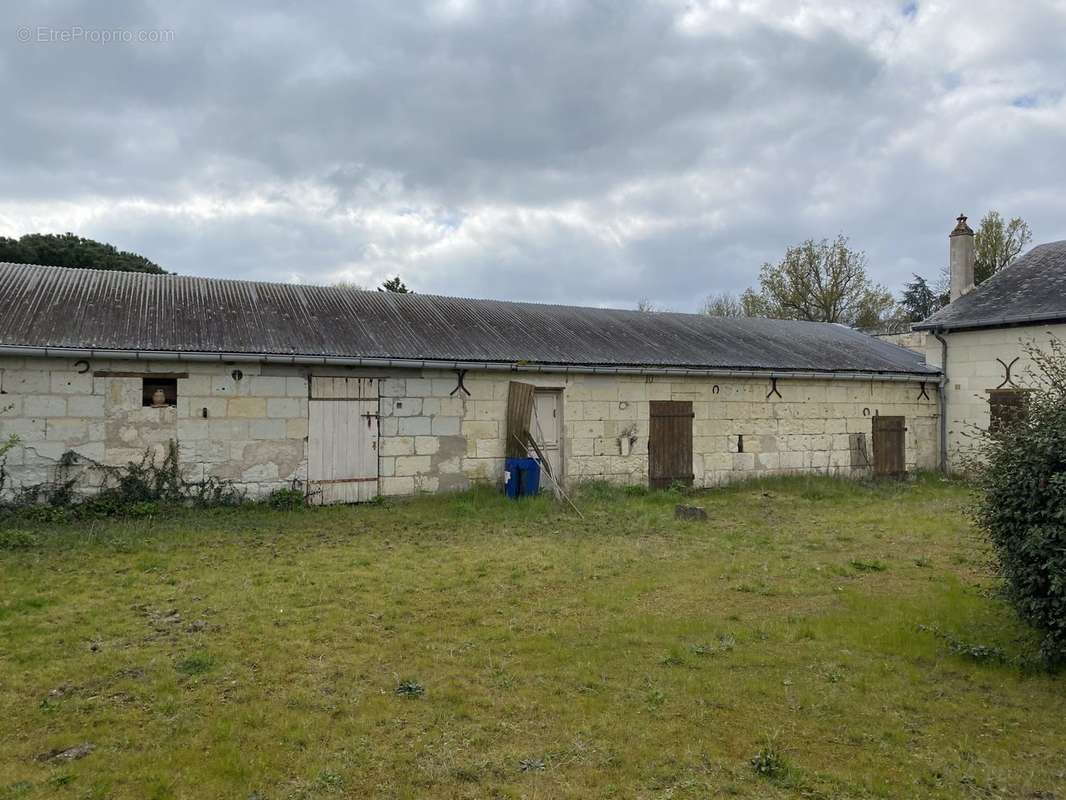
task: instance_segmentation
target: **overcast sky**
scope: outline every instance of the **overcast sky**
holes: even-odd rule
[[[5,113],[0,130],[0,235],[71,231],[138,252],[177,273],[265,280],[375,284],[397,272],[415,291],[631,308],[642,296],[676,310],[696,310],[707,293],[742,289],[790,243],[844,233],[869,255],[873,276],[896,291],[914,270],[934,276],[946,261],[948,235],[960,210],[978,219],[990,207],[1029,220],[1037,242],[1066,238],[1066,5],[1062,2],[798,2],[773,0],[648,2],[499,2],[177,3],[28,2],[6,9],[0,64]]]

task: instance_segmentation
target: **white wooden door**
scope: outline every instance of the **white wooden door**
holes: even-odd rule
[[[312,377],[309,406],[308,465],[308,492],[312,503],[320,504],[351,503],[371,500],[379,494],[378,448],[378,380],[370,378]]]
[[[561,467],[562,463],[561,450],[561,393],[557,390],[537,390],[534,395],[534,409],[531,432],[549,464],[556,481],[562,482]],[[541,482],[542,488],[553,489],[554,485],[549,479],[542,477]]]

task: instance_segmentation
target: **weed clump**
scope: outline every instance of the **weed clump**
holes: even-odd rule
[[[175,664],[175,668],[178,672],[188,676],[203,674],[210,671],[215,665],[214,659],[207,655],[203,654],[196,654],[180,660]]]
[[[285,510],[292,511],[304,508],[307,504],[307,497],[304,491],[296,483],[294,485],[273,490],[267,497],[266,502],[271,508],[278,510]]]
[[[415,698],[423,696],[425,692],[424,686],[419,682],[415,680],[406,679],[399,682],[395,690],[397,695],[409,698]]]
[[[28,531],[16,529],[0,529],[0,551],[9,550],[19,550],[32,548],[37,542],[36,537]]]
[[[731,652],[736,645],[736,641],[735,637],[729,634],[720,634],[717,638],[717,642],[713,644],[693,644],[689,646],[689,650],[693,655],[700,656],[709,656]]]
[[[883,572],[887,570],[887,566],[883,562],[876,560],[863,560],[857,559],[849,562],[851,567],[857,571],[862,572]]]
[[[950,652],[966,659],[979,663],[990,663],[1016,666],[1024,669],[1032,666],[1032,659],[1024,656],[1011,656],[1001,648],[993,645],[964,640],[936,626],[918,625],[917,630],[931,632],[934,637],[943,642]]]
[[[762,744],[759,750],[749,763],[757,775],[776,782],[784,782],[792,778],[794,770],[780,741],[780,735],[776,733],[764,736]]]

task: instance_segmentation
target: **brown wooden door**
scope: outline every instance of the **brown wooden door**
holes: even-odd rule
[[[691,485],[694,479],[693,470],[693,411],[691,401],[651,401],[650,406],[649,462],[649,485],[653,488],[666,488],[676,481]]]
[[[905,416],[874,416],[872,420],[872,436],[874,471],[875,476],[900,477],[905,473]]]

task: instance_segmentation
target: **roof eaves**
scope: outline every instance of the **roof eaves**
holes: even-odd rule
[[[720,367],[689,365],[650,365],[595,363],[504,362],[461,359],[414,359],[379,357],[359,357],[304,354],[284,354],[187,351],[123,350],[99,348],[54,347],[30,347],[6,344],[0,346],[0,356],[7,355],[26,357],[102,358],[140,360],[169,360],[203,362],[253,362],[301,365],[336,365],[354,367],[438,369],[465,369],[519,372],[687,375],[747,377],[781,377],[822,379],[904,381],[923,381],[939,375],[939,370],[926,365],[925,370],[828,370],[762,367]]]

